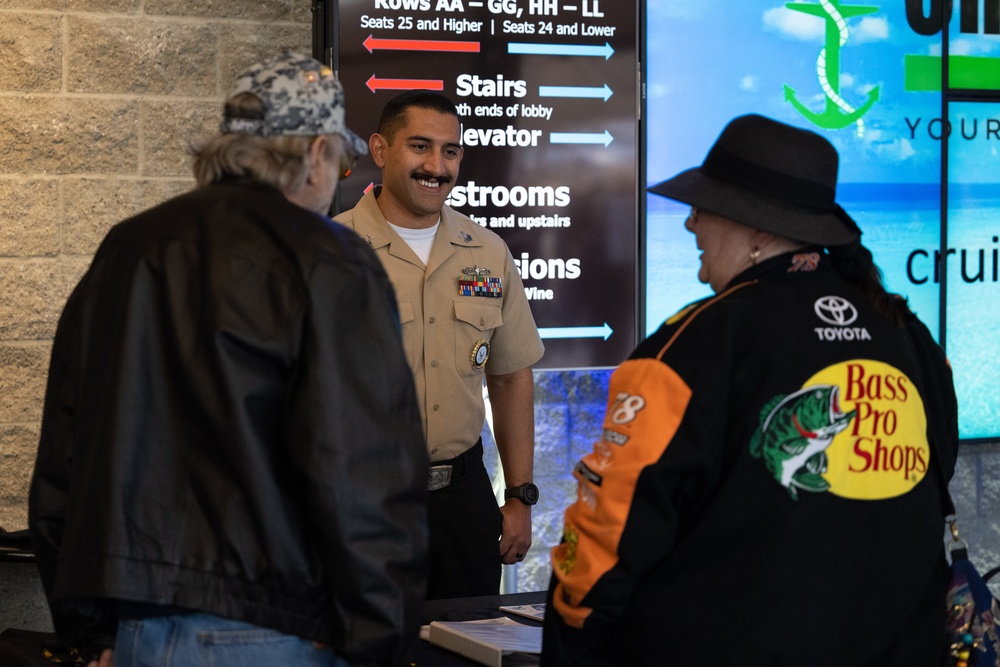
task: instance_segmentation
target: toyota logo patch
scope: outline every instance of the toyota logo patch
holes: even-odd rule
[[[831,325],[840,326],[846,326],[851,324],[858,318],[858,313],[855,307],[850,302],[843,298],[838,296],[825,296],[817,300],[814,305],[814,310],[818,317],[824,322]]]

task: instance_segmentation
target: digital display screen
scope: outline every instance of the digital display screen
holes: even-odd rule
[[[953,3],[931,0],[870,3],[827,0],[796,2],[692,0],[646,4],[646,181],[649,186],[699,164],[724,126],[734,117],[754,112],[823,134],[837,149],[841,157],[837,201],[857,220],[890,291],[900,293],[945,346],[954,370],[959,402],[960,436],[965,439],[1000,437],[1000,363],[995,352],[1000,334],[991,320],[1000,305],[998,256],[1000,228],[1000,103],[951,103],[943,120],[941,85],[943,5]],[[693,236],[682,227],[688,208],[655,195],[647,195],[646,262],[646,334],[686,304],[711,292],[696,280],[699,262]],[[983,11],[980,2],[957,1],[949,25],[949,73],[951,86],[987,90],[1000,88],[1000,25],[994,26],[995,12]],[[948,130],[947,216],[941,213],[942,139]]]
[[[457,106],[464,156],[448,204],[503,238],[512,253],[546,351],[536,369],[607,368],[624,360],[642,337],[639,319],[639,192],[644,191],[639,177],[638,12],[638,2],[527,0],[343,0],[336,5],[339,73],[347,99],[347,125],[367,138],[375,130],[384,104],[405,90],[435,90],[447,95]],[[341,186],[341,208],[351,208],[382,176],[368,157],[358,163],[354,175]]]
[[[1000,268],[998,264],[1000,224],[1000,177],[997,152],[1000,147],[1000,103],[951,103],[949,116],[966,120],[968,139],[953,136],[948,146],[948,221],[947,232],[946,347],[955,375],[960,411],[960,432],[963,437],[979,438],[1000,436],[1000,377],[997,351],[1000,347],[1000,329],[997,325],[997,309],[1000,304]],[[972,138],[972,128],[976,126],[976,136]]]

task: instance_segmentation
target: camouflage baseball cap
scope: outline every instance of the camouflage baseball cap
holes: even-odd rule
[[[345,126],[345,100],[343,88],[331,69],[311,57],[287,49],[278,55],[256,64],[238,78],[226,98],[230,99],[242,93],[250,93],[260,99],[264,107],[264,118],[258,119],[225,117],[220,126],[221,133],[242,133],[268,137],[284,135],[316,136],[334,134],[344,138],[346,150],[356,155],[367,154],[367,143]]]

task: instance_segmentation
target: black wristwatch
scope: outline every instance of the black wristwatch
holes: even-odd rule
[[[504,499],[516,498],[528,506],[533,505],[537,503],[539,498],[539,491],[537,486],[530,482],[528,482],[515,487],[510,487],[505,489]]]

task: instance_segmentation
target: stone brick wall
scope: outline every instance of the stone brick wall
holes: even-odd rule
[[[221,101],[232,79],[249,64],[284,47],[311,52],[311,2],[303,0],[0,0],[0,199],[0,388],[0,527],[15,531],[27,526],[27,486],[34,460],[51,339],[63,304],[108,228],[114,223],[192,186],[186,142],[211,133],[217,126]]]

